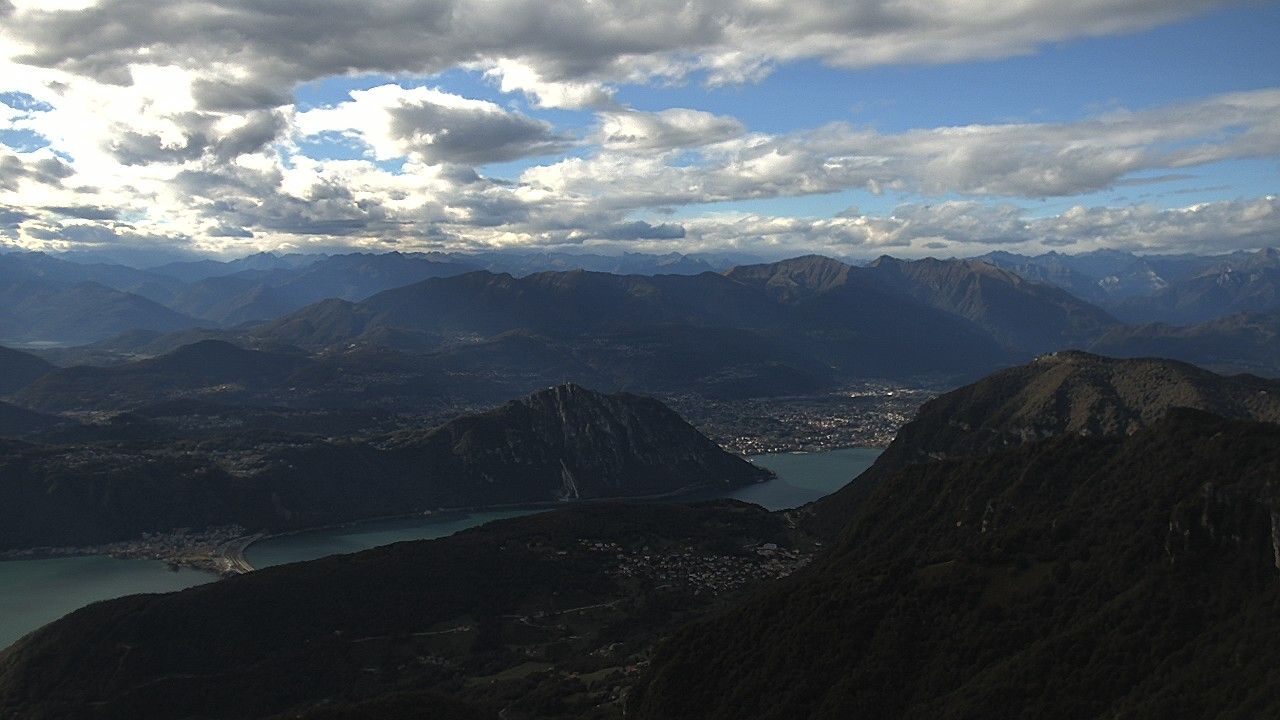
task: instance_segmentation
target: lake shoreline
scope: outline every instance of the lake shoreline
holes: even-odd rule
[[[687,498],[693,502],[708,501],[711,497],[699,497],[700,493],[723,490],[730,492],[779,481],[775,474],[769,480],[737,486],[725,486],[712,482],[694,484],[664,493],[639,496],[626,496],[446,507],[347,520],[272,533],[238,528],[240,533],[228,537],[225,532],[238,526],[220,526],[193,532],[186,530],[145,535],[141,538],[95,546],[39,547],[0,552],[0,562],[95,556],[103,556],[125,560],[141,559],[162,561],[174,568],[187,568],[222,577],[244,574],[257,569],[248,557],[251,547],[258,543],[276,539],[377,523],[416,519],[447,521],[452,518],[481,513],[509,511],[544,511],[584,504],[631,502],[651,502]],[[751,456],[744,458],[758,466],[757,459],[782,456],[815,456],[850,450],[884,450],[877,446],[851,446],[821,450],[796,449]],[[211,534],[219,534],[217,542],[202,541],[198,538]],[[181,542],[185,538],[197,538],[194,542]]]
[[[720,485],[708,482],[687,486],[665,493],[637,496],[628,496],[528,502],[454,507],[358,519],[270,534],[263,534],[246,544],[241,550],[240,562],[251,571],[255,569],[245,555],[254,543],[276,539],[345,528],[351,528],[381,522],[415,519],[447,521],[452,517],[461,517],[481,513],[528,510],[532,512],[545,511],[587,505],[674,500],[684,497],[691,497],[700,492],[719,489]],[[777,480],[776,475],[768,480],[729,488],[764,484]]]
[[[173,537],[149,536],[158,547],[147,548],[137,542],[130,550],[135,557],[123,557],[119,547],[99,546],[66,549],[48,548],[9,552],[13,561],[0,563],[0,649],[41,626],[90,603],[138,593],[173,592],[193,585],[216,581],[229,568],[237,574],[255,566],[264,567],[369,549],[397,542],[434,539],[510,516],[521,510],[536,511],[588,502],[645,502],[639,498],[603,498],[598,500],[507,505],[503,508],[482,507],[439,509],[429,515],[406,513],[387,520],[388,526],[380,527],[376,518],[327,525],[332,533],[326,537],[322,528],[297,529],[267,537],[227,526],[220,535],[200,538],[198,533],[184,533],[189,545],[178,548]],[[837,489],[872,463],[882,448],[860,446],[825,452],[766,454],[746,458],[776,474],[774,479],[729,489],[718,488],[711,494],[681,493],[680,501],[695,502],[730,498],[776,510],[801,505]],[[189,563],[174,566],[155,555],[162,550],[175,554],[182,548]],[[284,536],[298,538],[275,546],[261,544]],[[198,539],[204,563],[193,562]],[[652,502],[673,498],[672,494],[647,499]],[[219,552],[220,557],[213,566],[208,561]],[[115,555],[104,554],[105,549],[117,550]],[[360,528],[343,534],[343,528]]]
[[[147,534],[140,538],[93,546],[41,546],[0,552],[0,562],[100,556],[124,560],[158,560],[175,567],[187,568],[223,577],[245,574],[256,569],[246,556],[251,546],[261,541],[387,521],[415,519],[447,519],[478,513],[518,510],[542,511],[591,504],[672,500],[706,491],[750,486],[725,486],[709,482],[686,486],[666,493],[645,495],[508,503],[440,508],[354,519],[274,533],[250,532],[240,527],[238,534],[227,537],[225,531],[239,526],[216,526],[193,533],[188,530]],[[220,535],[218,542],[209,542],[199,539],[210,534]],[[193,542],[182,542],[187,537],[196,538]],[[761,482],[768,483],[777,477]]]

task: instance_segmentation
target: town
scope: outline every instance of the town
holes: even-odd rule
[[[900,427],[913,417],[919,407],[938,393],[929,387],[907,387],[875,382],[866,382],[821,395],[733,400],[719,400],[688,396],[663,396],[663,400],[702,432],[728,450],[745,456],[798,451],[814,452],[847,447],[883,447],[890,443]]]
[[[699,553],[693,548],[661,550],[651,548],[627,549],[614,542],[604,542],[580,539],[579,545],[590,552],[615,554],[617,564],[609,573],[617,577],[647,581],[659,589],[683,590],[699,595],[706,593],[716,595],[737,590],[745,586],[788,576],[809,563],[812,557],[811,553],[782,548],[775,543],[763,543],[748,547],[738,554]]]

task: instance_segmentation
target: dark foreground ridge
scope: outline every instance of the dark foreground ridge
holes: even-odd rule
[[[721,615],[685,628],[658,651],[651,670],[632,696],[629,717],[650,720],[769,718],[1043,718],[1251,718],[1280,716],[1280,646],[1273,641],[1280,631],[1280,427],[1266,423],[1235,422],[1181,409],[1128,437],[1061,436],[982,458],[912,465],[880,483],[854,513],[839,543],[808,571]]]
[[[401,543],[356,554],[270,568],[174,594],[133,596],[92,605],[29,635],[0,656],[0,717],[39,720],[286,717],[327,718],[497,718],[615,718],[620,717],[626,690],[639,674],[656,639],[703,612],[803,566],[812,553],[779,516],[747,504],[725,501],[695,506],[659,504],[586,506],[486,525],[442,540]]]
[[[657,400],[628,394],[605,395],[570,384],[544,390],[484,413],[458,418],[434,429],[403,431],[366,440],[282,438],[278,443],[262,443],[258,452],[235,455],[204,450],[197,444],[66,448],[7,441],[0,445],[0,549],[101,544],[172,529],[238,525],[252,531],[282,531],[360,519],[451,508],[667,495],[714,486],[729,487],[767,480],[769,473],[723,450]]]

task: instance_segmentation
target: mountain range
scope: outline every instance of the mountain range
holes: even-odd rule
[[[727,453],[657,400],[631,395],[603,395],[571,384],[543,390],[486,412],[458,417],[432,429],[413,428],[362,439],[313,437],[282,432],[237,434],[227,429],[222,437],[133,435],[128,440],[78,444],[0,441],[0,502],[5,518],[0,527],[0,549],[99,544],[177,528],[235,524],[252,529],[306,528],[364,518],[415,513],[442,508],[520,504],[672,494],[709,487],[730,487],[767,480],[771,474]],[[287,368],[263,368],[268,373]]]
[[[1164,323],[1174,325],[1191,325],[1245,312],[1259,312],[1280,309],[1280,249],[1264,248],[1255,252],[1241,251],[1219,256],[1178,255],[1157,255],[1139,256],[1131,253],[1107,250],[1074,255],[1056,253],[1028,256],[1004,252],[989,253],[976,259],[1001,267],[1030,281],[1057,286],[1085,300],[1101,306],[1123,321],[1131,323]]]
[[[1246,376],[1223,377],[1180,363],[1061,353],[995,375],[929,402],[873,468],[848,487],[861,487],[857,502],[820,503],[801,513],[769,513],[742,504],[588,506],[475,528],[449,539],[408,543],[266,570],[178,593],[124,598],[90,606],[37,631],[0,654],[0,711],[24,718],[233,717],[351,718],[431,716],[481,718],[888,718],[1270,717],[1280,711],[1271,676],[1279,660],[1280,604],[1277,481],[1280,476],[1280,385]],[[564,388],[445,431],[382,440],[387,452],[403,443],[469,449],[465,456],[500,462],[481,447],[532,448],[513,431],[537,427],[536,438],[554,437],[567,402],[584,391]],[[574,446],[595,459],[632,444],[602,429]],[[838,528],[813,537],[808,519],[824,515]],[[649,448],[668,448],[671,440],[654,435]],[[583,407],[628,401],[592,397]]]
[[[38,253],[0,254],[0,296],[10,300],[0,315],[0,339],[26,346],[77,345],[39,350],[58,364],[108,364],[162,354],[199,339],[219,338],[250,347],[296,346],[310,352],[356,347],[389,348],[414,353],[466,351],[467,344],[512,342],[554,362],[548,367],[493,367],[489,377],[528,375],[646,391],[688,391],[727,395],[809,392],[857,377],[969,379],[1044,352],[1075,347],[1132,356],[1157,335],[1169,354],[1216,368],[1280,374],[1280,365],[1250,336],[1215,327],[1180,330],[1190,323],[1235,323],[1224,318],[1247,312],[1247,324],[1273,331],[1270,313],[1280,307],[1280,254],[1265,250],[1221,256],[1140,256],[1117,251],[1029,256],[995,252],[973,260],[898,260],[884,256],[862,267],[816,256],[721,269],[727,258],[676,255],[444,254],[257,255],[231,262],[197,261],[144,269],[71,261]],[[715,354],[692,346],[689,339],[705,329],[717,333],[722,344],[752,352]],[[670,359],[665,370],[634,360],[644,356]],[[1212,354],[1203,349],[1211,335],[1218,345]]]
[[[800,395],[867,378],[944,380],[976,376],[1043,350],[1084,343],[1117,325],[1107,314],[1054,288],[1031,283],[982,263],[926,261],[907,263],[885,259],[862,269],[827,258],[812,256],[766,265],[742,266],[720,274],[638,276],[579,271],[539,273],[521,278],[481,271],[427,280],[379,293],[361,302],[326,300],[273,321],[237,330],[186,330],[165,335],[138,331],[77,350],[59,352],[63,358],[92,362],[97,355],[144,358],[107,367],[87,365],[56,370],[14,392],[20,402],[45,411],[132,409],[153,402],[196,397],[221,402],[320,406],[382,405],[403,408],[451,402],[490,402],[552,384],[575,381],[610,390],[695,394],[715,398]]]
[[[630,254],[615,257],[556,253],[522,254],[359,253],[335,255],[261,253],[232,261],[201,260],[171,263],[144,269],[100,262],[79,262],[44,253],[0,253],[0,297],[5,299],[9,311],[0,314],[0,340],[74,345],[99,341],[128,330],[168,331],[200,325],[224,327],[271,319],[325,299],[362,300],[378,292],[433,277],[454,275],[482,268],[525,275],[543,271],[585,268],[608,272],[648,274],[662,273],[693,274],[717,269],[708,260],[676,254],[662,256]],[[97,307],[99,324],[84,322]]]

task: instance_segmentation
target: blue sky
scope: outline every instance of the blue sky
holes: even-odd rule
[[[115,243],[174,247],[201,254],[325,247],[437,249],[512,246],[664,251],[734,249],[776,254],[813,249],[840,254],[978,253],[999,246],[1017,249],[1124,247],[1154,251],[1221,251],[1278,242],[1280,62],[1280,3],[1118,0],[1071,5],[1039,0],[1013,6],[966,0],[914,7],[828,0],[771,7],[720,0],[668,9],[628,2],[550,6],[513,0],[379,0],[335,13],[331,23],[269,16],[233,20],[212,1],[188,14],[167,16],[160,0],[102,0],[51,13],[40,2],[15,3],[6,81],[0,81],[1,161],[15,168],[0,197],[8,222],[0,237],[8,245],[73,251],[76,238],[110,236]],[[456,19],[445,31],[415,18],[433,15],[447,1]],[[662,229],[635,234],[636,220]],[[98,208],[69,215],[48,208]]]

